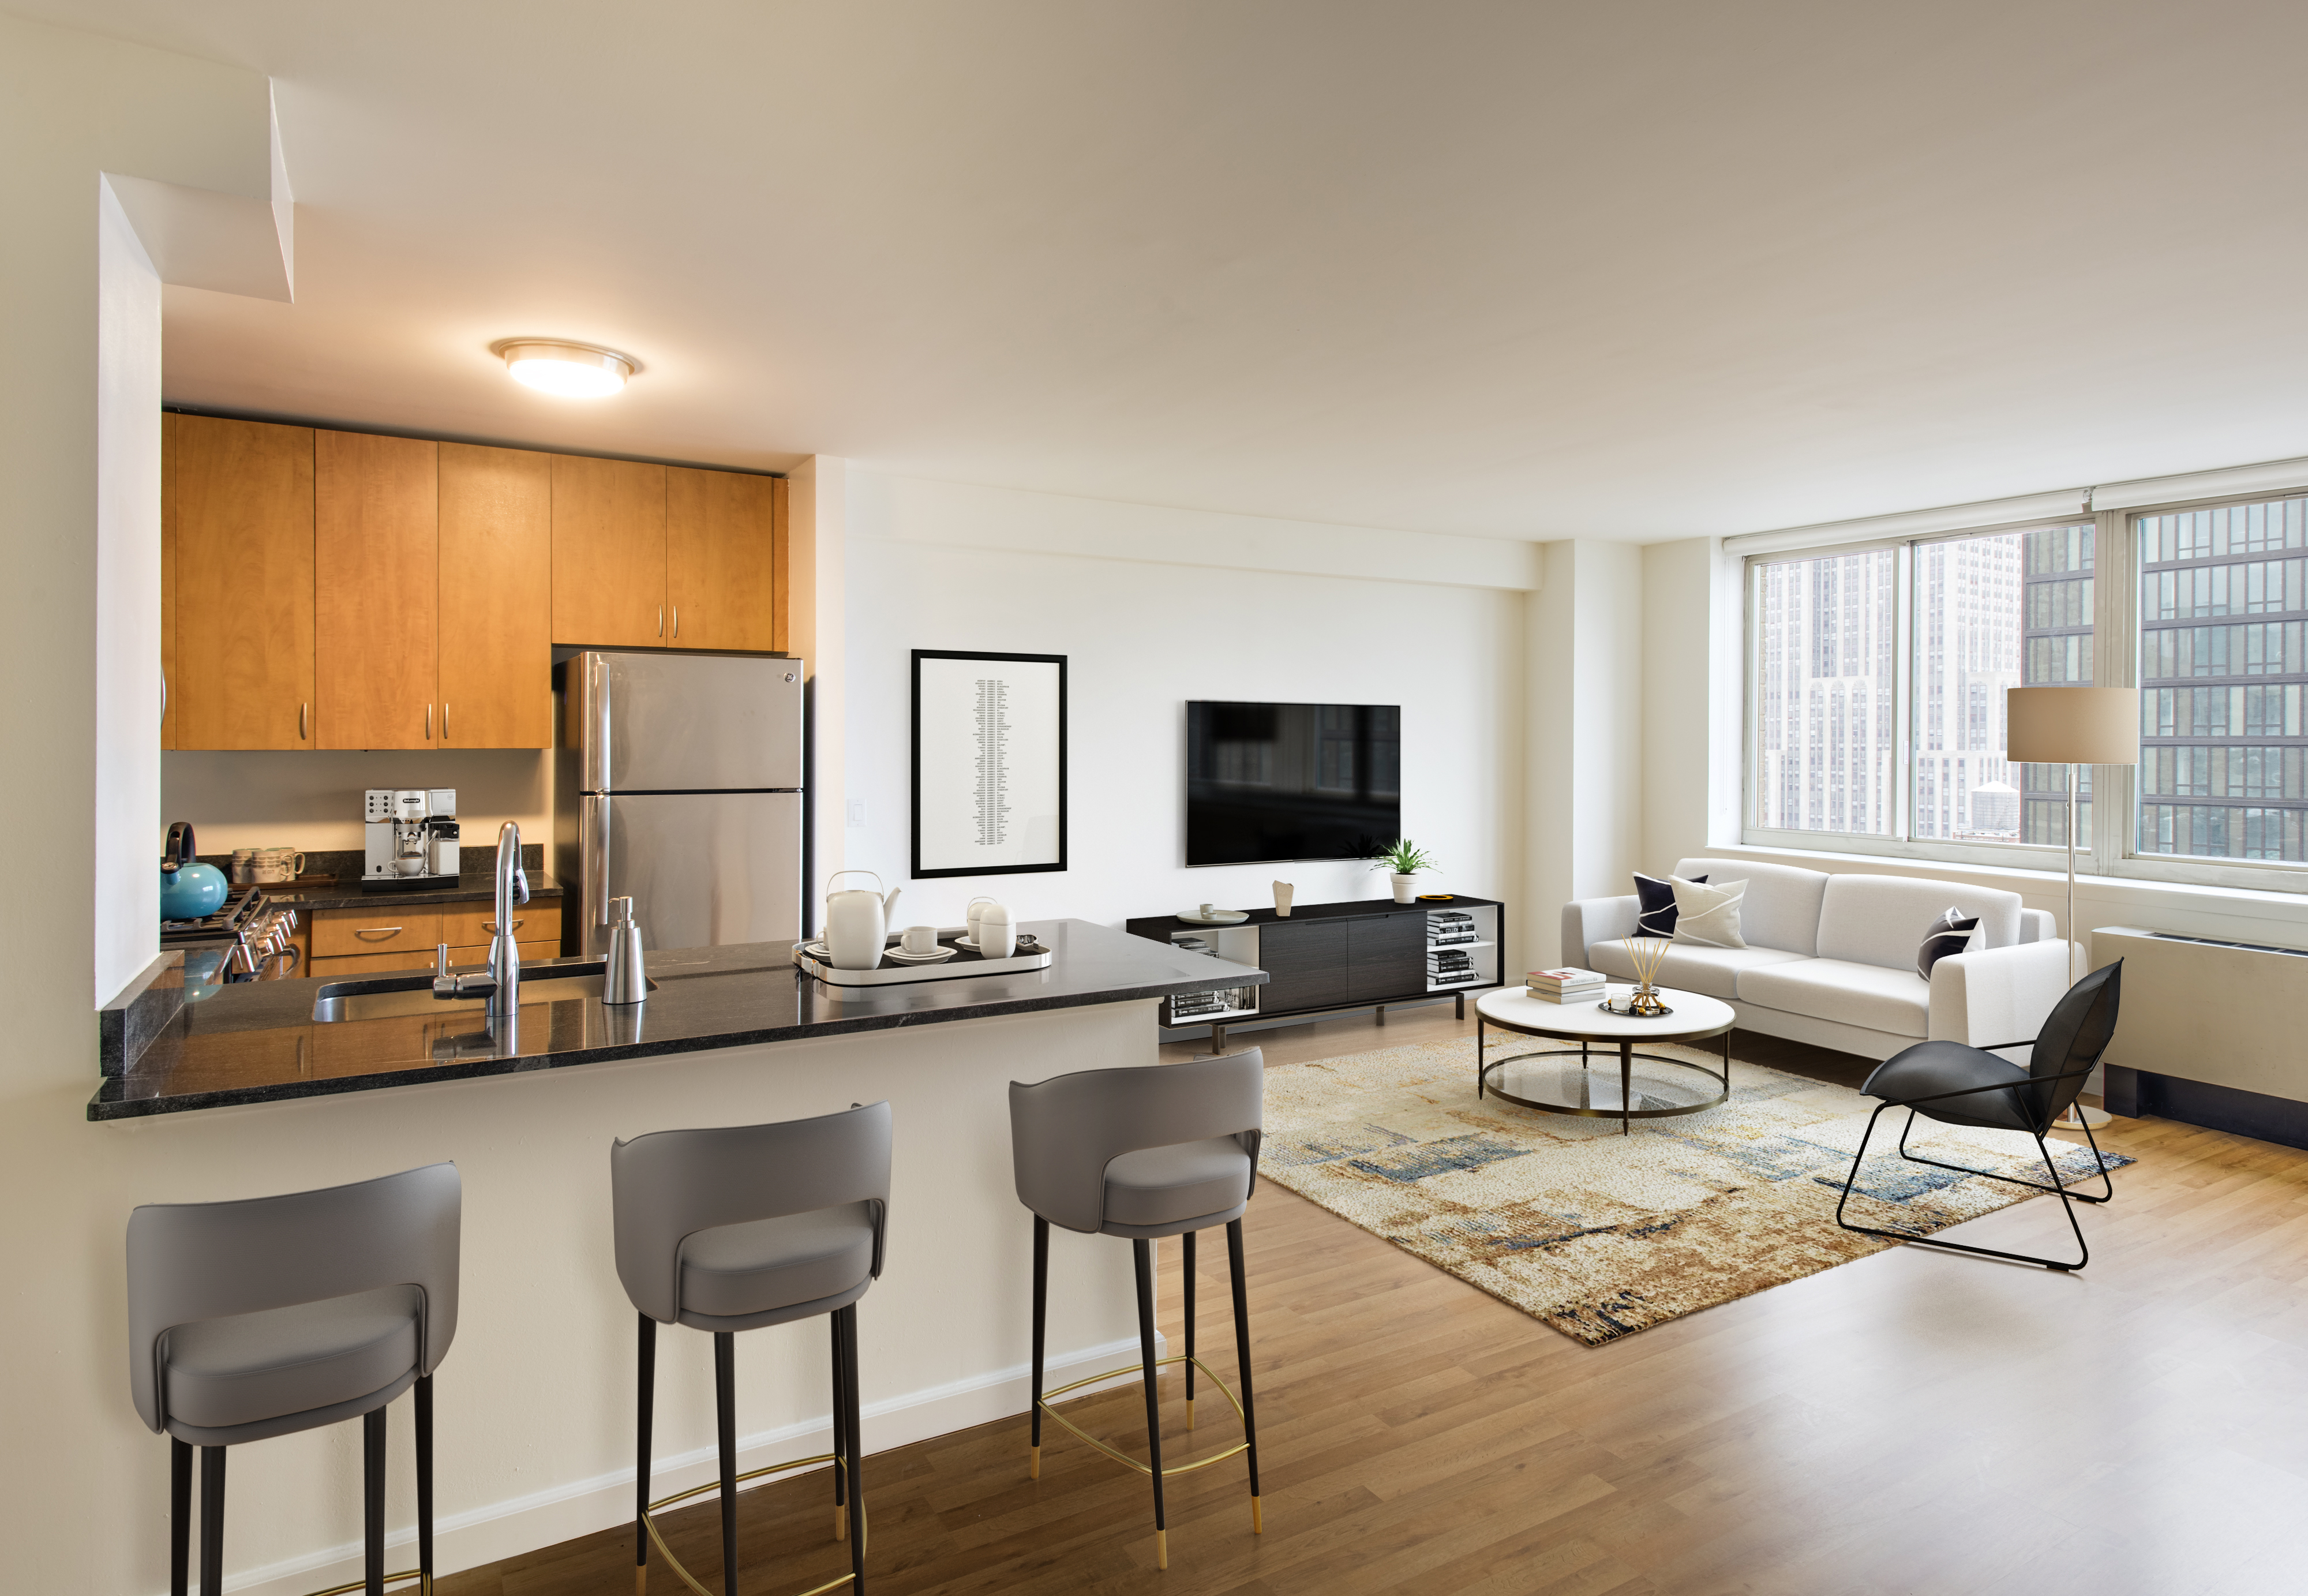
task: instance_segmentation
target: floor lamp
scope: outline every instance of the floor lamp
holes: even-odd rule
[[[2067,765],[2067,870],[2066,910],[2063,934],[2069,948],[2068,979],[2079,979],[2075,966],[2079,945],[2074,918],[2078,766],[2137,763],[2140,733],[2138,689],[2062,686],[2011,688],[2007,691],[2007,757],[2011,763]],[[2077,1130],[2107,1122],[2108,1115],[2077,1104],[2057,1126]]]

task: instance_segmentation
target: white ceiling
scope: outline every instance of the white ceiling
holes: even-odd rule
[[[167,392],[194,405],[653,457],[773,468],[820,452],[912,475],[1305,519],[1512,537],[1663,538],[1753,530],[2308,453],[2308,316],[2303,316],[2308,5],[2147,0],[1409,4],[1320,0],[971,0],[967,4],[420,0],[360,7],[284,0],[4,0],[19,11],[271,73],[298,207],[294,306],[171,289],[167,303]],[[513,385],[487,346],[514,333],[581,338],[633,352],[646,369],[619,398],[584,405]]]

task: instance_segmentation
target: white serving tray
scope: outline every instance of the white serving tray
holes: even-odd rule
[[[953,958],[929,963],[906,963],[885,957],[879,968],[869,970],[838,969],[808,951],[809,943],[796,943],[792,951],[795,964],[813,978],[836,987],[864,988],[957,979],[1003,975],[1046,969],[1052,962],[1052,953],[1047,945],[1003,959],[986,959],[968,949],[958,950]],[[941,945],[952,947],[956,937],[966,935],[966,927],[940,928]],[[891,934],[886,945],[896,945],[899,937]]]

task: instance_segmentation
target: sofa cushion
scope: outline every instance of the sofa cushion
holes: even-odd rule
[[[1930,986],[1909,968],[1892,969],[1872,963],[1820,958],[1743,970],[1737,974],[1737,999],[1778,1010],[1897,1035],[1924,1038],[1928,1032]]]
[[[1637,929],[1640,934],[1672,937],[1676,922],[1677,907],[1672,881],[1658,879],[1638,871],[1632,874],[1638,900]],[[1697,878],[1703,884],[1705,876]]]
[[[1736,996],[1736,979],[1741,971],[1801,961],[1802,955],[1776,949],[1753,947],[1735,949],[1675,945],[1666,953],[1658,979],[1660,985],[1730,1000]],[[1623,939],[1595,944],[1589,950],[1589,966],[1617,980],[1632,981],[1637,978]]]
[[[1917,974],[1927,981],[1931,979],[1933,969],[1940,959],[1969,950],[1978,923],[1976,918],[1963,917],[1958,909],[1950,908],[1926,930],[1917,951],[1916,967]]]
[[[1943,881],[1861,874],[1836,875],[1828,880],[1821,904],[1817,945],[1819,956],[1915,972],[1916,948],[1926,929],[1951,906],[1980,922],[1972,946],[1975,951],[2017,945],[2021,900],[2017,893]]]
[[[1693,857],[1678,861],[1673,874],[1686,879],[1706,878],[1710,885],[1721,886],[1738,880],[1748,884],[1742,907],[1742,936],[1750,946],[1770,947],[1810,957],[1818,953],[1817,932],[1822,890],[1830,876],[1822,873],[1787,866]]]
[[[1740,881],[1710,886],[1679,878],[1674,884],[1678,919],[1673,938],[1676,944],[1739,949],[1748,945],[1740,929],[1740,911],[1747,884]]]

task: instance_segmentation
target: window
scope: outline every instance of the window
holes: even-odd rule
[[[2308,677],[2302,633],[2308,617],[2308,497],[2295,497],[2136,517],[2133,527],[2141,561],[2140,660],[2143,726],[2138,853],[2256,860],[2308,861],[2308,787],[2304,787],[2302,697]]]
[[[2102,873],[2266,885],[2269,867],[2308,863],[2308,492],[2247,502],[2106,512],[2067,522],[1750,560],[1748,837],[1751,841],[1937,857],[1969,863],[2020,862],[2032,849],[2065,850],[2070,811],[2066,766],[2011,764],[2005,757],[2004,694],[2011,686],[2137,680],[2141,687],[2141,755],[2138,767],[2109,767],[2110,791],[2095,795],[2089,769],[2077,772],[2076,841]],[[2092,824],[2101,801],[2114,807],[2106,829]]]

